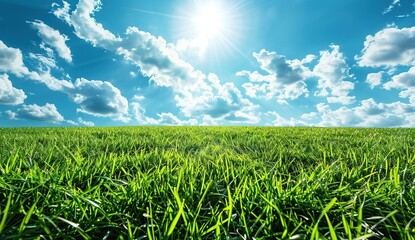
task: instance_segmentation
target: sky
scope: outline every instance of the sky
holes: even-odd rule
[[[415,127],[415,0],[260,0],[161,0],[143,1],[121,0],[86,0],[62,1],[0,0],[0,127],[47,126],[204,125],[314,126],[365,127]]]

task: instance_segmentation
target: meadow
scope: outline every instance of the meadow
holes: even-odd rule
[[[0,239],[374,239],[415,239],[415,129],[296,128],[246,127],[120,127],[112,128],[0,128]]]

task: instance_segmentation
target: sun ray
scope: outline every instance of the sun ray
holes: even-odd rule
[[[203,43],[203,46],[197,46],[203,48],[200,54],[195,54],[202,62],[209,61],[216,61],[223,56],[237,54],[247,61],[251,62],[250,58],[245,55],[238,47],[238,40],[246,29],[246,24],[244,16],[249,9],[245,6],[243,1],[236,0],[232,1],[212,0],[194,0],[187,6],[177,7],[178,11],[174,14],[170,14],[142,9],[131,9],[137,12],[159,16],[167,18],[172,27],[172,32],[179,43],[179,39],[186,39],[188,43],[196,44]]]
[[[176,19],[190,21],[191,19],[187,17],[183,16],[177,15],[168,14],[159,12],[152,11],[141,9],[140,9],[135,8],[130,10],[134,11],[149,14],[159,16],[167,17],[172,19]]]

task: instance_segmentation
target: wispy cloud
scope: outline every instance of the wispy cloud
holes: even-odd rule
[[[68,62],[72,62],[72,57],[70,48],[66,45],[66,41],[68,41],[69,40],[67,36],[54,29],[47,25],[43,22],[39,20],[36,20],[32,22],[28,21],[27,23],[31,25],[33,29],[37,30],[39,36],[43,42],[44,43],[50,46],[57,52],[58,56],[59,56],[64,59]]]
[[[392,11],[395,7],[397,4],[399,7],[400,3],[400,0],[393,0],[393,2],[388,6],[389,7],[385,9],[383,13],[384,15]]]

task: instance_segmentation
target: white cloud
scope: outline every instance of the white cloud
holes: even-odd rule
[[[382,77],[383,73],[381,70],[381,72],[375,73],[370,73],[368,74],[366,79],[366,83],[368,83],[371,89],[374,89],[375,87],[380,85],[382,81]]]
[[[12,110],[6,110],[5,113],[7,117],[11,120],[16,120],[16,116],[17,114],[16,113],[11,111]]]
[[[393,0],[393,2],[388,6],[389,7],[385,9],[383,13],[384,15],[390,12],[394,9],[396,5],[400,5],[400,0]]]
[[[201,58],[204,56],[209,45],[209,41],[205,37],[199,36],[191,40],[184,39],[180,39],[175,45],[171,45],[179,55],[182,59],[190,61],[191,60]]]
[[[139,102],[145,99],[145,97],[141,95],[134,95],[132,98],[133,101],[138,101]]]
[[[68,23],[72,22],[71,21],[69,12],[70,10],[70,4],[67,2],[65,1],[61,1],[63,2],[63,6],[62,7],[58,4],[56,3],[52,3],[52,8],[54,8],[53,14],[60,19]]]
[[[77,126],[80,125],[76,122],[72,120],[66,120],[67,123],[71,125]]]
[[[67,88],[68,89],[74,88],[72,82],[65,80],[59,80],[52,76],[49,70],[48,70],[44,72],[40,72],[40,78],[39,82],[40,82],[44,84],[50,89],[54,91],[65,92]]]
[[[92,126],[90,127],[95,126],[94,122],[90,121],[86,121],[84,120],[80,117],[79,116],[78,121],[79,123],[86,126]]]
[[[114,119],[126,122],[129,121],[128,114],[128,102],[126,98],[122,96],[120,90],[112,85],[111,83],[97,80],[89,80],[82,78],[78,78],[71,88],[65,89],[64,92],[68,94],[72,100],[79,105],[78,111],[84,113],[100,117],[110,117]]]
[[[394,26],[383,29],[374,35],[375,36],[370,35],[366,37],[361,57],[356,57],[360,66],[375,67],[382,67],[380,66],[392,67],[400,65],[407,66],[415,65],[415,27],[400,29]]]
[[[324,103],[319,103],[316,107],[318,111],[319,114],[321,114],[321,120],[322,120],[319,124],[319,125],[326,126],[355,126],[359,124],[362,120],[354,113],[354,111],[344,106],[336,110],[332,110],[329,105],[328,105]]]
[[[258,53],[254,53],[253,55],[257,60],[260,64],[260,68],[264,70],[270,74],[275,76],[276,80],[277,81],[282,84],[285,85],[291,84],[299,81],[303,81],[305,79],[304,72],[307,70],[301,65],[301,61],[297,60],[287,60],[285,56],[276,54],[276,52],[269,52],[263,49]]]
[[[316,55],[311,54],[307,55],[304,59],[301,60],[301,64],[306,64],[310,63],[316,59],[318,57],[314,56]]]
[[[54,51],[49,46],[48,48],[44,42],[41,42],[39,45],[40,48],[46,52],[47,56],[48,57],[54,59],[55,55]]]
[[[51,70],[49,69],[59,69],[54,58],[53,57],[45,56],[41,54],[39,54],[29,53],[29,58],[33,60],[35,63],[39,63],[38,64],[37,68],[39,72],[46,72]]]
[[[202,123],[199,125],[206,126],[214,126],[218,125],[218,124],[217,120],[208,115],[204,115],[202,119]]]
[[[0,74],[0,104],[5,105],[17,105],[22,104],[27,97],[24,91],[20,89],[14,88],[11,81],[9,80],[9,76],[6,74]]]
[[[409,98],[410,102],[415,105],[415,67],[413,67],[408,70],[408,72],[403,72],[397,75],[393,76],[391,81],[387,82],[383,85],[384,88],[388,90],[393,89],[402,89],[399,96],[402,98]]]
[[[145,114],[145,110],[141,105],[141,104],[137,102],[133,102],[131,103],[131,107],[133,115],[133,116],[136,122],[143,125],[148,124],[152,124],[152,119],[148,118]]]
[[[257,113],[253,112],[249,112],[238,111],[226,116],[224,119],[231,122],[236,123],[241,123],[256,124],[260,122],[261,120]]]
[[[40,20],[36,20],[33,22],[28,21],[28,22],[34,29],[38,31],[38,35],[44,43],[52,47],[57,52],[58,56],[59,56],[64,59],[68,62],[72,62],[72,58],[71,51],[67,45],[66,46],[66,41],[69,40],[67,36],[52,28],[41,21]]]
[[[329,103],[341,103],[345,105],[351,104],[355,102],[355,96],[349,96],[350,91],[354,89],[354,83],[344,80],[353,76],[348,73],[350,69],[343,55],[340,51],[340,47],[337,45],[330,45],[331,51],[328,50],[320,51],[320,58],[318,64],[314,67],[313,72],[314,75],[319,78],[318,83],[318,88],[321,90],[315,93],[316,96],[326,96]]]
[[[131,72],[129,73],[132,78],[133,78],[137,77],[137,73],[133,71],[129,71]]]
[[[306,113],[301,115],[301,119],[308,120],[312,120],[316,118],[317,117],[317,113],[316,112],[312,112],[310,113]]]
[[[410,103],[414,105],[415,105],[415,88],[410,88],[400,92],[399,97],[404,98],[408,98]]]
[[[279,103],[283,103],[288,104],[287,100],[293,100],[298,98],[303,95],[308,96],[308,89],[305,82],[307,78],[318,77],[318,88],[321,89],[314,94],[317,96],[326,96],[329,103],[341,103],[345,105],[351,104],[355,102],[355,97],[349,95],[350,91],[354,89],[354,83],[346,79],[353,77],[349,72],[350,68],[347,63],[338,45],[330,45],[331,50],[320,51],[320,59],[312,71],[302,64],[312,63],[317,57],[313,55],[307,55],[303,60],[288,60],[283,56],[275,53],[262,50],[258,53],[254,53],[254,56],[260,64],[260,68],[268,73],[266,76],[256,71],[252,72],[246,70],[236,73],[236,76],[247,76],[251,82],[243,84],[247,95],[252,98],[260,98],[271,99],[275,97]]]
[[[223,118],[230,117],[237,112],[245,112],[254,110],[257,107],[248,100],[244,98],[239,90],[233,83],[229,82],[222,84],[215,74],[209,74],[207,80],[204,84],[207,88],[188,94],[176,95],[177,104],[181,109],[185,116],[189,117],[192,116],[200,116],[205,114],[215,118]],[[245,118],[246,121],[251,121],[247,118]]]
[[[43,106],[39,106],[35,104],[28,105],[24,105],[15,112],[9,111],[6,113],[10,119],[19,120],[17,119],[32,120],[46,122],[56,123],[60,123],[64,121],[64,120],[63,116],[59,113],[55,105],[53,104],[47,103]]]
[[[157,114],[158,118],[157,119],[149,117],[145,115],[145,110],[141,105],[141,104],[137,102],[132,102],[131,105],[132,110],[134,119],[140,124],[143,125],[197,125],[198,121],[194,118],[186,120],[182,120],[180,119],[176,116],[169,112],[170,113],[165,113]]]
[[[178,54],[167,43],[161,36],[157,38],[149,33],[141,31],[135,27],[129,27],[126,32],[126,37],[122,42],[122,47],[117,48],[117,53],[123,56],[128,61],[139,67],[141,72],[158,86],[173,87],[179,93],[182,89],[179,88],[189,88],[191,87],[198,88],[200,84],[203,84],[203,80],[205,76],[201,71],[196,70],[188,63],[179,58]]]
[[[75,32],[74,32],[79,38],[91,43],[93,46],[97,46],[102,47],[106,49],[115,49],[115,46],[121,39],[103,27],[102,24],[96,22],[93,16],[95,12],[99,11],[102,4],[100,0],[80,0],[77,5],[75,10],[69,14],[70,6],[67,2],[63,1],[63,7],[55,3],[51,5],[55,8],[53,14],[62,20],[66,22],[74,28]]]
[[[316,104],[317,112],[309,113],[321,118],[321,122],[317,125],[326,126],[347,126],[370,127],[395,127],[400,126],[407,127],[411,127],[415,126],[415,123],[411,117],[415,113],[415,109],[414,105],[402,103],[403,102],[395,102],[387,104],[385,103],[378,103],[371,98],[361,101],[359,106],[352,108],[348,108],[344,106],[335,110],[331,109],[329,105],[322,103]]]
[[[389,90],[393,88],[399,88],[404,89],[415,88],[415,67],[412,67],[406,72],[401,73],[392,77],[392,81],[390,81],[384,84],[385,89]]]
[[[11,73],[19,77],[28,77],[34,79],[39,80],[39,75],[33,72],[30,72],[23,62],[23,57],[21,52],[20,49],[9,47],[3,43],[4,42],[0,40],[0,72],[9,73]]]
[[[273,111],[265,113],[265,115],[271,116],[275,119],[272,120],[272,125],[275,126],[303,126],[308,125],[308,123],[304,121],[293,118],[287,119],[283,117],[279,114]]]
[[[308,95],[308,90],[305,82],[306,78],[311,76],[310,70],[302,64],[309,63],[315,59],[315,55],[308,55],[305,59],[301,60],[296,59],[292,60],[287,60],[285,56],[279,55],[275,52],[269,52],[263,49],[258,53],[253,53],[253,54],[263,71],[267,72],[267,75],[263,75],[257,71],[252,72],[245,70],[236,73],[237,77],[247,76],[250,82],[242,85],[246,89],[246,94],[252,98],[260,98],[271,99],[275,97],[279,103],[287,103],[287,100],[293,100],[298,98],[302,95]]]
[[[181,120],[177,117],[171,113],[160,113],[162,114],[157,114],[159,118],[156,121],[158,125],[197,125],[198,123],[196,119],[190,119],[185,121]]]

